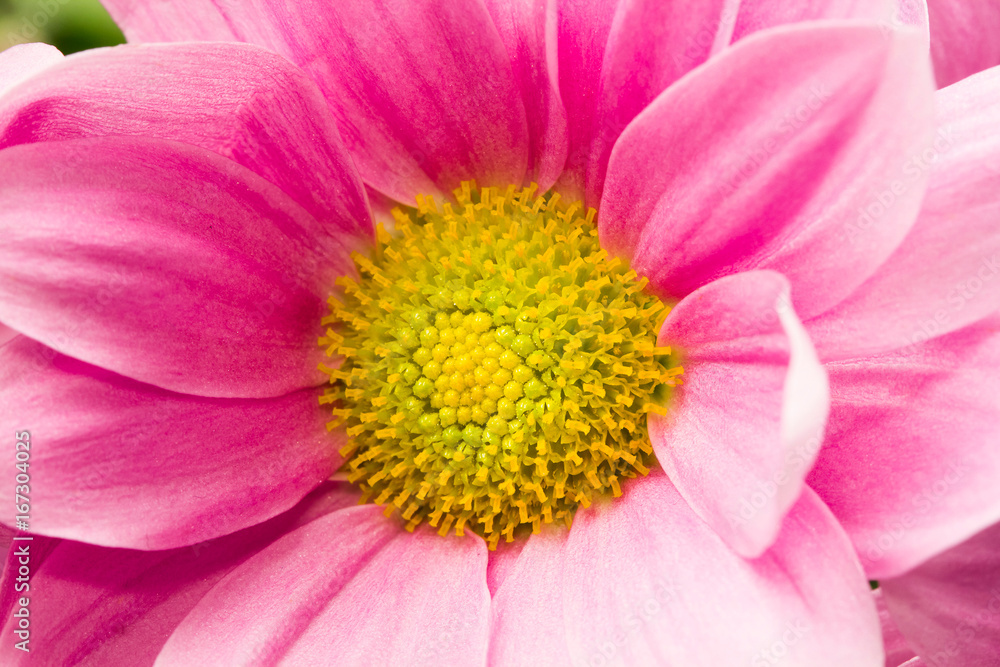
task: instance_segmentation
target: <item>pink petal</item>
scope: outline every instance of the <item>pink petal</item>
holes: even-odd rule
[[[994,525],[959,545],[943,553],[900,577],[882,582],[887,607],[906,639],[928,664],[938,667],[993,667],[997,664],[998,648],[1000,644],[1000,525]]]
[[[529,0],[485,0],[486,6],[500,35],[510,59],[515,81],[519,86],[527,117],[529,135],[527,180],[538,183],[542,192],[550,189],[562,172],[567,152],[566,113],[559,95],[556,38],[557,19],[554,2]]]
[[[894,16],[897,0],[809,0],[794,2],[773,2],[766,0],[740,0],[738,14],[732,30],[732,42],[737,41],[755,32],[778,26],[806,21],[852,19],[879,22],[888,29],[892,25],[889,20]],[[916,0],[899,0],[903,2],[913,2]]]
[[[725,0],[710,0],[694,3],[671,0],[620,0],[590,3],[573,0],[560,0],[559,5],[559,53],[560,85],[569,118],[569,154],[566,170],[560,181],[560,190],[574,197],[586,196],[587,203],[594,206],[599,202],[609,155],[616,139],[632,119],[669,85],[707,59],[723,17]]]
[[[925,34],[927,38],[927,43],[930,45],[928,4],[927,0],[895,0],[895,12],[890,20],[889,27],[897,28],[905,26],[911,26],[920,28]]]
[[[870,593],[848,541],[829,512],[808,489],[786,521],[778,542],[762,557],[749,562],[731,552],[712,530],[694,515],[661,472],[627,485],[624,497],[604,506],[578,511],[571,531],[549,530],[531,537],[514,570],[493,597],[491,664],[572,665],[611,664],[704,666],[777,664],[806,667],[880,666],[882,656],[878,619]]]
[[[257,43],[263,41],[262,35],[267,34],[269,25],[239,24],[224,12],[236,3],[223,3],[201,0],[175,0],[168,2],[161,0],[104,0],[102,4],[123,31],[130,43],[147,42],[192,41],[204,42],[219,41],[255,41],[241,39],[241,35],[249,32],[258,38]],[[267,1],[251,0],[243,4],[261,13],[267,6]]]
[[[252,659],[255,663],[375,665],[481,665],[486,654],[489,595],[485,573],[487,556],[485,542],[474,536],[444,538],[424,530],[407,534],[395,520],[384,518],[378,506],[367,505],[334,512],[284,536],[226,577],[204,597],[170,637],[157,661],[163,665],[199,665],[208,651],[217,664],[240,664]]]
[[[66,354],[165,389],[208,396],[266,397],[321,383],[326,378],[315,369],[323,355],[316,342],[334,278],[354,270],[341,245],[288,197],[243,167],[204,149],[162,140],[110,137],[14,146],[0,152],[0,272],[0,321]]]
[[[1000,450],[995,446],[1000,433],[1000,375],[1000,317],[992,317],[974,326],[900,352],[856,360],[827,364],[833,396],[827,438],[807,482],[821,495],[850,534],[869,576],[875,580],[897,575],[1000,519]]]
[[[791,308],[787,279],[773,272],[752,272],[724,278],[692,293],[670,312],[659,335],[659,345],[677,346],[683,357],[684,376],[665,417],[649,414],[649,433],[659,462],[688,503],[737,553],[756,558],[776,540],[785,513],[792,507],[801,493],[806,475],[818,451],[829,406],[826,375],[803,328]]]
[[[264,46],[300,65],[318,83],[337,117],[341,133],[366,183],[394,199],[411,204],[418,193],[435,194],[449,191],[465,179],[475,178],[485,185],[521,184],[528,164],[529,136],[519,80],[515,79],[503,42],[483,4],[437,0],[404,3],[393,0],[349,0],[333,3],[322,0],[303,0],[292,4],[262,0],[222,4],[201,0],[167,4],[148,0],[112,0],[107,6],[132,41],[184,41],[198,38],[245,41]]]
[[[487,576],[487,582],[491,595],[495,594],[505,580],[516,568],[516,564],[520,554],[527,542],[526,540],[518,540],[509,543],[501,540],[496,549],[488,553]]]
[[[325,431],[328,416],[318,403],[318,390],[306,390],[267,400],[207,399],[175,394],[130,380],[59,354],[23,337],[0,349],[0,423],[8,432],[27,430],[31,433],[31,529],[38,533],[104,545],[144,549],[171,548],[210,539],[257,523],[288,509],[336,469],[344,435]],[[12,478],[16,473],[13,455],[6,467]]]
[[[931,149],[910,158],[905,169],[930,172],[930,182],[918,220],[909,236],[883,266],[847,300],[806,324],[825,360],[864,356],[911,345],[959,329],[996,311],[1000,300],[1000,149],[1000,67],[966,79],[936,94],[939,132]],[[867,217],[848,230],[860,242],[882,219]]]
[[[31,657],[42,658],[46,664],[151,665],[168,637],[199,600],[223,577],[280,536],[313,519],[357,501],[356,495],[343,485],[327,484],[293,509],[266,522],[216,540],[165,551],[141,551],[107,548],[52,538],[48,554],[43,551],[44,537],[36,536],[28,543],[32,574],[30,582],[31,654],[15,649],[13,640],[0,643],[0,662],[5,665],[33,664]],[[4,635],[12,638],[15,620],[10,618],[8,607],[2,617],[7,619]],[[14,576],[2,581],[5,590],[14,591]],[[205,664],[211,655],[207,651],[198,664]]]
[[[883,591],[880,587],[872,592],[875,599],[882,629],[883,642],[886,653],[886,660],[885,667],[897,667],[914,658],[915,654],[898,628],[885,603]]]
[[[10,341],[19,336],[18,332],[0,323],[0,347],[7,344]]]
[[[54,47],[44,43],[30,43],[12,46],[0,53],[0,96],[4,95],[11,89],[37,72],[57,63],[63,59],[62,53]]]
[[[931,49],[937,82],[940,87],[945,87],[975,73],[1000,64],[1000,42],[996,37],[1000,30],[1000,0],[979,0],[975,2],[967,2],[960,0],[927,0],[931,37]]]
[[[926,175],[907,181],[907,189],[861,244],[849,244],[843,229],[871,199],[871,188],[897,176],[906,157],[929,143],[932,86],[916,31],[881,33],[876,27],[816,24],[772,30],[743,40],[664,92],[626,129],[612,153],[600,213],[602,246],[627,258],[663,292],[678,299],[719,276],[755,268],[769,268],[787,275],[792,281],[795,310],[804,318],[826,310],[860,285],[902,241],[916,217]]]
[[[557,37],[559,88],[567,115],[568,151],[565,169],[557,188],[574,200],[585,196],[585,179],[594,114],[599,92],[603,59],[613,21],[622,0],[555,0],[558,18]]]
[[[327,234],[360,236],[359,243],[373,236],[373,229],[361,181],[339,138],[334,118],[316,85],[287,60],[256,47],[239,44],[184,44],[180,45],[127,46],[86,52],[69,58],[36,77],[0,101],[0,148],[24,143],[110,135],[129,135],[170,139],[206,148],[229,158],[275,184],[323,224]]]

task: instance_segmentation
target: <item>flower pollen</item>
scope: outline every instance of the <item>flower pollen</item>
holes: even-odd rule
[[[385,505],[387,516],[398,510],[410,531],[425,520],[443,535],[468,529],[484,537],[491,548],[545,522],[561,521],[570,526],[575,509],[601,494],[621,495],[620,480],[646,474],[655,460],[646,430],[646,413],[666,413],[665,404],[682,371],[667,348],[656,346],[657,331],[669,309],[658,298],[643,291],[647,281],[600,247],[592,208],[581,218],[579,202],[561,207],[558,194],[535,197],[536,187],[477,190],[472,182],[455,191],[455,206],[418,195],[418,210],[393,210],[398,239],[379,226],[373,256],[353,255],[361,280],[339,277],[340,296],[330,298],[331,314],[322,321],[328,327],[320,342],[329,356],[342,361],[338,368],[319,367],[331,377],[320,403],[333,405],[329,429],[344,427],[350,440],[341,450],[349,480],[361,486],[362,501]]]

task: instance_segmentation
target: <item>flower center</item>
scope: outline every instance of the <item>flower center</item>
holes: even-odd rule
[[[418,197],[418,211],[394,210],[398,239],[379,227],[373,259],[354,254],[361,280],[340,277],[341,297],[330,299],[331,314],[322,321],[329,327],[320,342],[329,356],[343,360],[337,370],[321,366],[332,382],[319,401],[333,406],[329,429],[344,426],[351,441],[342,449],[349,480],[362,488],[364,500],[386,505],[387,515],[399,510],[409,530],[426,520],[443,535],[468,529],[486,538],[490,548],[544,522],[564,521],[568,527],[577,506],[588,506],[597,494],[621,495],[620,479],[646,474],[654,459],[646,431],[646,413],[665,413],[664,404],[683,369],[673,363],[670,348],[655,346],[658,329],[669,308],[643,290],[647,280],[599,247],[593,208],[580,218],[578,203],[561,207],[558,194],[534,198],[535,188],[498,190],[465,184],[455,192],[457,207],[445,202],[439,211],[432,197]]]

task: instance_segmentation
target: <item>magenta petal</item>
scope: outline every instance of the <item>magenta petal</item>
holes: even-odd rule
[[[833,510],[850,534],[869,576],[876,579],[898,575],[1000,519],[1000,449],[996,445],[1000,432],[1000,376],[1000,317],[991,317],[974,326],[897,353],[827,364],[832,391],[832,404],[826,440],[808,482]]]
[[[268,25],[278,28],[283,40],[271,46],[302,66],[318,81],[337,116],[346,145],[351,151],[366,182],[391,197],[411,204],[418,193],[449,192],[463,180],[475,178],[484,185],[520,184],[526,173],[529,146],[526,114],[504,45],[482,3],[457,3],[452,0],[430,0],[422,2],[390,2],[386,0],[351,0],[331,4],[325,0],[294,3],[269,3]]]
[[[914,229],[887,262],[849,298],[806,324],[824,360],[865,356],[914,344],[959,329],[997,310],[1000,298],[1000,158],[1000,66],[939,91],[936,95],[939,130],[932,147],[924,154],[911,157],[905,169],[931,172],[927,193]],[[869,218],[851,233],[862,239],[871,225],[882,224]]]
[[[168,637],[206,592],[233,569],[280,536],[306,522],[358,501],[346,484],[327,484],[288,512],[237,533],[187,547],[155,552],[98,547],[66,540],[51,540],[50,553],[42,554],[43,537],[35,535],[29,546],[32,573],[30,599],[32,653],[26,654],[14,648],[14,641],[0,644],[0,663],[5,665],[38,664],[30,658],[44,656],[44,664],[135,665],[151,665]],[[3,590],[14,590],[14,576],[2,581]],[[9,619],[3,632],[12,638],[15,619]],[[3,618],[7,619],[10,609],[4,609]],[[207,653],[198,664],[205,664]]]
[[[527,179],[538,183],[540,191],[547,191],[562,174],[567,152],[566,112],[561,101],[558,86],[555,6],[553,2],[494,0],[486,0],[486,5],[510,58],[515,81],[519,86],[526,111],[529,134]]]
[[[820,443],[829,405],[826,375],[803,328],[790,307],[787,280],[773,272],[752,272],[721,279],[689,295],[672,310],[660,331],[659,344],[676,346],[683,358],[684,376],[666,416],[649,415],[649,432],[658,460],[680,493],[692,507],[736,552],[753,558],[767,549],[777,536],[784,515],[797,500]]]
[[[13,538],[18,532],[0,523],[0,554],[7,554],[13,541]],[[3,568],[6,569],[6,563]],[[1,605],[0,609],[4,609]]]
[[[129,38],[141,41],[186,41],[210,32],[216,39],[245,41],[264,46],[300,65],[318,83],[336,115],[345,144],[351,152],[366,183],[398,201],[412,203],[417,193],[447,193],[464,179],[474,178],[485,185],[521,184],[528,164],[529,134],[521,92],[502,40],[482,2],[363,0],[303,0],[293,3],[263,1],[215,3],[204,0],[179,3],[115,0],[109,4],[112,15],[124,25]]]
[[[318,403],[319,390],[306,390],[271,399],[207,399],[171,393],[117,375],[64,356],[23,337],[0,349],[0,425],[9,432],[27,430],[31,433],[31,529],[39,533],[105,545],[144,549],[170,548],[209,539],[252,525],[288,509],[336,469],[344,435],[326,432],[327,413]],[[5,469],[15,476],[13,456]]]
[[[257,47],[240,44],[186,44],[178,45],[124,46],[73,55],[0,100],[0,149],[24,143],[110,135],[128,135],[167,139],[203,147],[229,158],[275,184],[322,223],[333,235],[355,234],[363,240],[372,236],[373,228],[359,175],[339,138],[336,123],[322,94],[301,70],[282,58]]]
[[[887,30],[893,26],[892,20],[895,16],[897,2],[910,4],[924,0],[801,0],[797,2],[775,2],[768,0],[740,0],[738,13],[732,29],[732,41],[737,41],[755,32],[782,25],[807,21],[824,20],[857,19],[880,23]]]
[[[563,180],[564,188],[572,194],[576,183],[585,183],[587,204],[595,206],[599,203],[609,156],[615,141],[628,124],[661,92],[679,78],[705,61],[711,53],[717,30],[724,21],[724,0],[710,0],[694,3],[677,0],[632,0],[607,6],[614,14],[607,31],[606,42],[590,42],[592,27],[603,31],[604,16],[595,7],[582,12],[577,7],[565,9],[560,37],[569,43],[561,45],[561,83],[571,121],[571,155]],[[602,46],[602,53],[595,52],[598,45]],[[569,58],[584,58],[573,63]]]
[[[16,85],[29,78],[37,72],[59,62],[64,57],[58,49],[47,44],[39,43],[30,43],[12,46],[0,53],[0,96],[5,94]]]
[[[931,37],[931,49],[938,86],[947,86],[975,73],[1000,64],[1000,40],[996,39],[1000,31],[1000,0],[979,0],[975,3],[962,0],[927,0]]]
[[[323,356],[317,344],[321,318],[329,311],[324,302],[336,277],[354,270],[340,243],[283,193],[237,164],[203,149],[167,141],[109,137],[14,146],[0,154],[0,321],[64,353],[133,378],[171,390],[207,396],[265,397],[320,383],[327,378],[316,369]]]
[[[625,129],[612,154],[599,217],[602,246],[628,259],[663,292],[678,298],[723,275],[755,268],[773,269],[790,277],[796,311],[804,318],[822,312],[847,296],[885,260],[913,226],[927,174],[919,174],[860,243],[850,244],[844,229],[871,200],[871,188],[897,177],[908,156],[930,144],[933,87],[917,31],[882,33],[877,27],[815,24],[772,30],[742,41],[665,91]]]
[[[913,659],[916,655],[898,628],[885,603],[883,591],[880,587],[873,592],[877,607],[882,630],[883,644],[885,648],[886,656],[885,667],[898,667]]]
[[[886,604],[895,622],[910,644],[932,667],[996,667],[1000,643],[1000,525],[995,525],[900,577],[881,582]]]
[[[585,179],[594,115],[599,92],[603,59],[612,25],[620,0],[554,0],[558,11],[557,41],[559,88],[567,116],[568,152],[565,170],[559,181],[558,190],[572,198],[583,198],[585,193]]]
[[[736,555],[694,514],[660,471],[626,485],[625,496],[610,504],[577,512],[571,531],[547,530],[530,538],[515,567],[494,595],[490,664],[575,665],[609,664],[699,667],[778,664],[808,667],[880,667],[882,658],[879,625],[874,603],[849,543],[833,517],[808,489],[785,521],[780,538],[768,552],[751,562]]]
[[[486,652],[490,596],[486,583],[486,545],[479,537],[444,538],[421,529],[410,535],[393,519],[386,519],[378,506],[367,505],[334,512],[286,535],[226,577],[203,598],[169,639],[157,662],[163,665],[199,665],[208,646],[217,664],[242,664],[250,655],[262,664],[427,665],[482,665]]]

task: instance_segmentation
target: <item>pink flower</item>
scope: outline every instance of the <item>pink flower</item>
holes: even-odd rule
[[[0,60],[0,229],[0,320],[16,332],[0,350],[3,430],[32,430],[33,619],[37,644],[66,662],[161,663],[526,664],[881,664],[883,654],[876,610],[854,552],[872,577],[896,576],[998,520],[996,430],[997,280],[988,274],[1000,242],[994,220],[998,174],[983,168],[998,148],[987,132],[996,118],[1000,72],[986,72],[938,94],[939,118],[931,118],[933,87],[922,36],[877,25],[884,7],[774,10],[746,1],[735,14],[725,3],[630,3],[606,7],[424,2],[269,3],[110,6],[132,40],[238,39],[269,47],[301,67],[252,45],[210,44],[129,46],[66,58],[36,45],[7,51]],[[413,535],[330,477],[346,438],[323,428],[329,413],[317,406],[316,333],[336,277],[355,274],[347,251],[373,246],[372,207],[445,194],[469,177],[501,188],[531,181],[598,206],[602,246],[648,277],[655,293],[677,302],[658,336],[684,353],[684,382],[663,416],[649,416],[649,435],[661,468],[625,485],[623,498],[577,511],[570,531],[550,528],[491,553],[478,535],[441,538],[421,526]],[[17,571],[12,549],[1,587],[7,594]],[[800,19],[865,19],[786,26]],[[16,628],[7,597],[5,637]],[[4,661],[25,658],[5,642]]]

